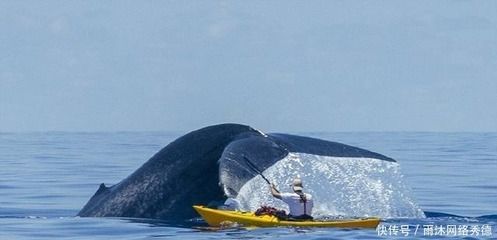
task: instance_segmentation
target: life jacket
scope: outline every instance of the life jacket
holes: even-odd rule
[[[304,205],[304,214],[300,216],[291,216],[291,218],[293,218],[297,220],[311,220],[314,218],[311,215],[307,214],[307,208],[306,210],[307,200],[305,195],[306,194],[301,191],[297,192],[296,190],[296,194],[298,194],[301,200],[301,201]]]
[[[299,196],[304,205],[304,215],[308,215],[306,210],[306,206],[307,200],[305,194],[303,192],[299,191],[297,192],[296,190],[296,192]]]

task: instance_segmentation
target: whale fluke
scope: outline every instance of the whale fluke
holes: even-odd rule
[[[206,205],[213,202],[222,201],[228,196],[236,196],[245,183],[257,176],[253,171],[247,170],[242,156],[249,157],[262,172],[286,157],[291,153],[297,152],[318,156],[362,158],[367,159],[376,159],[380,161],[394,162],[396,161],[380,154],[344,144],[317,139],[285,134],[265,134],[249,126],[237,124],[221,124],[203,128],[189,133],[177,139],[166,146],[153,156],[133,173],[119,183],[109,187],[102,183],[96,192],[77,215],[85,217],[123,217],[173,219],[188,219],[196,216],[191,205],[200,204]]]

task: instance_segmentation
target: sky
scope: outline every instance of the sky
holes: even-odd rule
[[[35,131],[187,131],[214,124],[229,122],[247,124],[265,131],[497,131],[497,1],[197,1],[28,1],[0,1],[0,132]]]

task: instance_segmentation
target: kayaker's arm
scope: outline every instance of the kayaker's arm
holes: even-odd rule
[[[280,192],[277,190],[274,184],[271,184],[270,187],[271,193],[275,198],[282,199]]]

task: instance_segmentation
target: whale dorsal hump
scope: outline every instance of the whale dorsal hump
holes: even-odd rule
[[[102,183],[101,183],[99,187],[99,188],[94,195],[95,195],[95,196],[107,191],[108,191],[109,188],[104,185],[106,184]]]

